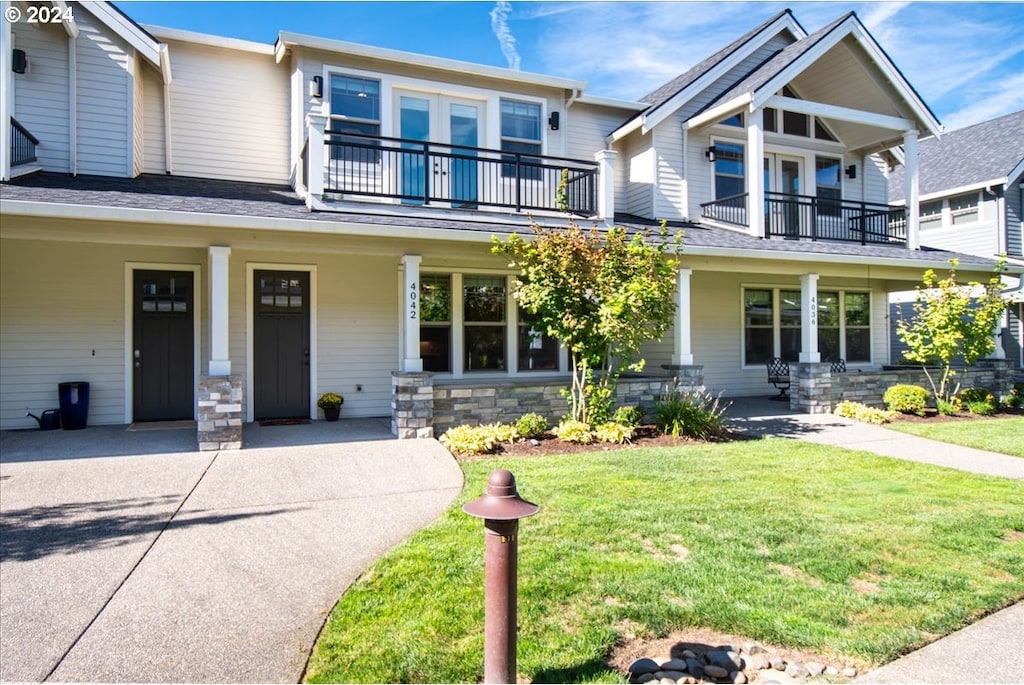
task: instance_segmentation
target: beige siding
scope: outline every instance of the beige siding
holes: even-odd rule
[[[70,122],[68,36],[62,27],[54,25],[30,25],[24,22],[11,24],[14,45],[29,55],[30,67],[25,74],[13,74],[13,117],[40,141],[36,149],[38,163],[44,170],[66,173],[70,171]]]
[[[657,152],[655,162],[656,184],[654,188],[654,217],[659,219],[678,220],[687,216],[687,184],[683,168],[682,129],[674,119],[655,128],[651,134],[654,147]]]
[[[287,67],[275,63],[273,56],[215,48],[168,40],[173,78],[170,88],[173,174],[177,175],[274,183],[287,183],[289,179],[289,137],[288,128],[289,96]]]
[[[143,136],[142,173],[162,174],[166,172],[166,155],[164,109],[164,92],[161,76],[156,70],[144,64],[137,80],[142,86],[143,121],[142,130]]]
[[[133,141],[129,131],[131,127],[133,86],[131,57],[128,45],[85,12],[75,12],[80,31],[76,44],[76,57],[78,70],[77,91],[77,171],[81,174],[90,174],[125,177],[134,169],[131,159]]]

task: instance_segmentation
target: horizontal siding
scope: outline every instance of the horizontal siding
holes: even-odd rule
[[[1024,218],[1024,177],[1012,181],[1007,187],[1005,199],[1006,205],[1006,249],[1008,255],[1019,256],[1024,255],[1024,231],[1022,225]]]
[[[920,241],[923,246],[989,257],[996,255],[998,250],[997,237],[997,229],[994,221],[980,221],[972,223],[940,228],[928,228],[920,231]]]
[[[629,111],[576,103],[566,114],[566,144],[567,156],[575,159],[592,160],[595,153],[608,148],[607,136],[628,117]]]
[[[141,73],[143,65],[142,59],[136,54],[134,62],[133,93],[133,175],[137,175],[143,172],[144,165],[145,145],[144,127],[145,109],[144,87]]]
[[[173,174],[177,175],[275,183],[288,183],[289,136],[288,129],[289,99],[288,76],[286,66],[276,64],[272,56],[253,54],[169,41],[173,80],[170,87]]]
[[[656,184],[653,190],[654,217],[659,219],[680,220],[688,214],[687,201],[687,184],[683,170],[682,129],[675,121],[669,121],[655,128],[651,135],[656,153],[655,164]]]
[[[626,174],[625,211],[631,214],[643,217],[653,218],[654,166],[654,150],[652,146],[652,136],[633,136],[628,142],[622,155]]]
[[[143,172],[161,174],[166,173],[166,157],[163,84],[160,75],[153,69],[144,64],[138,79],[142,82],[143,94],[142,98],[143,106]]]
[[[872,155],[863,159],[858,165],[858,172],[863,175],[863,189],[864,201],[882,204],[888,204],[888,179],[885,174],[885,163],[879,155]],[[856,187],[856,182],[848,180],[844,174],[842,178],[845,184],[844,191],[844,197],[859,200],[856,194],[845,195],[846,191]],[[845,165],[852,164],[854,160],[844,160]]]
[[[130,174],[133,142],[130,132],[131,126],[133,87],[131,56],[127,44],[86,13],[75,12],[80,31],[76,44],[77,78],[77,173],[125,177]]]
[[[11,25],[14,45],[29,55],[30,67],[25,74],[13,74],[13,116],[41,142],[36,148],[37,160],[44,170],[65,173],[70,172],[70,124],[68,36],[62,27],[51,25],[30,25],[20,22]]]

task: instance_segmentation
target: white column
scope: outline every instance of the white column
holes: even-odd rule
[[[604,219],[610,222],[614,221],[615,205],[615,161],[619,153],[612,150],[602,150],[595,153],[595,159],[598,163],[598,208],[599,218]]]
[[[208,371],[210,376],[226,376],[231,374],[231,364],[229,350],[229,256],[232,248],[223,246],[210,246],[208,250],[209,256],[210,308],[210,355]]]
[[[12,59],[13,39],[11,23],[4,18],[0,22],[0,68],[0,132],[4,136],[0,144],[0,181],[6,181],[10,179],[10,167],[11,159],[10,138],[13,88],[12,84],[14,77],[12,70]],[[6,15],[7,10],[13,6],[8,0],[0,0],[0,11]]]
[[[1004,310],[1002,315],[996,323],[993,330],[993,336],[994,348],[992,352],[988,355],[987,359],[1006,360],[1006,355],[1005,350],[1002,344],[1002,329],[1008,325],[1008,310]]]
[[[819,275],[815,273],[809,273],[801,276],[801,348],[799,359],[800,363],[819,363],[821,359],[818,349],[818,317],[817,284]]]
[[[905,198],[907,234],[907,245],[909,249],[916,250],[920,248],[919,219],[920,214],[918,152],[918,131],[912,130],[904,133],[905,181]]]
[[[691,268],[680,268],[677,275],[676,308],[674,326],[674,346],[672,360],[673,365],[693,365],[694,361],[691,343],[691,289],[690,285],[692,272]]]
[[[420,271],[421,255],[404,255],[402,259],[403,269],[403,334],[404,346],[401,370],[405,372],[423,372],[423,365],[420,350]]]
[[[307,113],[306,118],[307,144],[305,161],[306,167],[307,191],[310,195],[318,198],[322,196],[324,191],[325,151],[325,131],[327,123],[327,117],[317,113]]]
[[[747,113],[747,156],[745,168],[748,194],[748,223],[751,235],[755,237],[766,237],[764,179],[763,161],[764,157],[763,116],[763,109],[759,108]]]

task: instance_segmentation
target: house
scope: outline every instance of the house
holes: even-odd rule
[[[917,141],[940,134],[937,119],[852,12],[809,34],[787,9],[638,102],[589,95],[583,82],[283,32],[272,45],[136,24],[107,2],[68,5],[63,23],[3,23],[3,126],[0,249],[0,427],[28,427],[25,413],[55,406],[59,381],[90,382],[90,423],[107,424],[197,418],[202,448],[236,447],[243,422],[280,417],[318,417],[316,397],[327,390],[345,395],[342,417],[388,416],[400,436],[429,435],[457,422],[508,419],[528,410],[562,414],[568,355],[516,308],[508,263],[490,253],[490,236],[529,231],[530,218],[545,226],[566,225],[554,196],[564,173],[569,210],[582,222],[642,229],[663,219],[686,230],[672,331],[645,349],[650,375],[623,383],[622,401],[649,400],[667,379],[732,395],[767,394],[765,360],[780,356],[792,362],[795,409],[826,412],[835,397],[876,391],[888,362],[886,296],[913,287],[925,269],[959,256],[965,275],[988,273],[992,259],[920,246],[917,204]],[[910,211],[887,204],[886,168],[902,144]],[[845,358],[850,379],[833,378],[826,362]]]
[[[921,240],[923,245],[987,257],[1003,256],[1013,263],[1020,264],[1024,258],[1024,210],[1024,110],[943,134],[942,138],[923,141],[919,145],[920,207]],[[1024,326],[1022,312],[1024,301],[1019,279],[1007,278],[1008,305],[1001,338],[1002,352],[1015,368],[1024,370]],[[889,200],[897,205],[905,200],[903,167],[897,167],[890,176]],[[910,316],[909,305],[904,301],[892,304],[894,316]],[[894,340],[894,350],[902,349],[898,340]]]

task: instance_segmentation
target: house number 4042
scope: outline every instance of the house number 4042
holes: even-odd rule
[[[418,290],[417,285],[414,281],[410,286],[409,295],[409,320],[415,320],[418,318]]]

